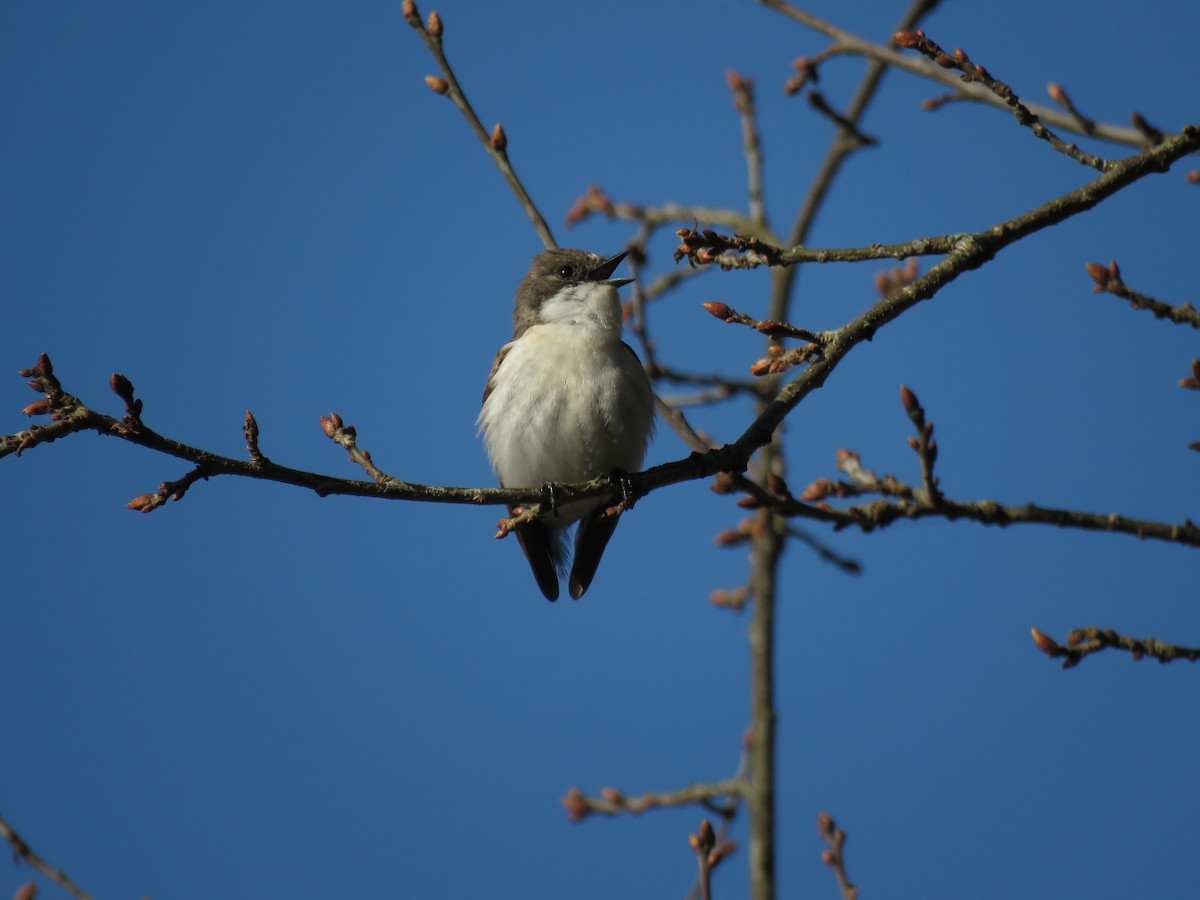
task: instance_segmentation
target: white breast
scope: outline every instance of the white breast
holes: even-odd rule
[[[579,482],[618,469],[631,472],[640,470],[653,422],[653,396],[650,383],[638,360],[613,331],[588,322],[562,320],[530,327],[519,339],[507,345],[507,352],[492,380],[491,390],[478,419],[492,464],[502,484],[508,487],[537,487],[547,483]],[[558,510],[558,524],[569,524],[595,505],[594,501]]]

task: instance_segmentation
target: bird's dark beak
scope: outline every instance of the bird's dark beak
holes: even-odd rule
[[[590,280],[599,281],[614,287],[620,287],[635,280],[630,278],[620,279],[609,279],[609,277],[625,257],[628,251],[624,251],[606,259],[590,273]]]

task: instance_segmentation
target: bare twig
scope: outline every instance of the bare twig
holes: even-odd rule
[[[636,797],[630,797],[613,788],[603,788],[599,797],[589,797],[576,788],[571,788],[561,801],[572,821],[579,822],[593,814],[615,816],[625,813],[637,815],[656,808],[700,805],[719,816],[732,816],[736,810],[737,800],[746,794],[747,781],[740,776],[710,784],[696,784],[671,792],[649,792]]]
[[[743,139],[743,150],[746,161],[748,184],[748,209],[750,217],[765,228],[767,224],[763,195],[761,145],[755,119],[754,83],[731,69],[727,74],[727,81],[733,95],[734,105],[741,119]]]
[[[980,524],[1007,527],[1014,524],[1040,524],[1081,530],[1124,534],[1144,539],[1148,538],[1190,547],[1200,547],[1200,527],[1189,520],[1176,524],[1133,519],[1116,513],[1096,514],[1027,504],[1019,506],[1001,504],[995,500],[957,501],[939,493],[937,503],[929,502],[927,488],[915,488],[890,475],[879,477],[861,467],[856,452],[840,450],[839,467],[851,474],[851,482],[836,482],[821,478],[809,485],[799,498],[774,494],[754,494],[779,515],[811,519],[831,524],[835,531],[853,527],[868,533],[901,521],[929,518],[973,521]],[[866,494],[878,494],[887,499],[840,509],[829,506],[828,499],[862,496]]]
[[[1107,268],[1099,263],[1086,263],[1086,270],[1096,283],[1093,291],[1097,293],[1107,293],[1128,300],[1133,309],[1147,309],[1157,318],[1166,319],[1177,324],[1188,324],[1195,328],[1200,328],[1200,311],[1188,303],[1173,306],[1128,288],[1122,280],[1118,264],[1113,259]]]
[[[828,848],[822,851],[822,860],[834,873],[838,883],[842,900],[857,900],[858,894],[857,888],[849,879],[845,869],[844,852],[846,833],[835,825],[833,818],[827,813],[823,812],[818,815],[818,831]]]
[[[817,345],[823,345],[833,333],[817,333],[785,323],[766,320],[758,320],[737,311],[725,304],[718,301],[709,301],[701,304],[711,315],[727,323],[743,325],[752,328],[769,337],[776,338],[787,337],[805,341]]]
[[[0,816],[0,836],[12,846],[14,858],[25,863],[35,869],[60,886],[78,900],[90,900],[90,896],[67,876],[65,872],[51,865],[32,849],[28,843]]]
[[[499,122],[490,133],[485,129],[466,97],[443,50],[444,25],[438,12],[431,13],[427,24],[423,23],[413,0],[404,0],[402,10],[405,20],[419,34],[436,61],[442,73],[442,78],[428,77],[426,81],[434,92],[449,97],[458,108],[505,178],[547,249],[557,246],[551,230],[516,174],[507,154],[507,138]]]
[[[689,843],[697,857],[699,870],[695,894],[702,900],[712,900],[711,883],[712,871],[736,848],[732,841],[719,839],[711,824],[705,818],[695,834],[689,834]]]
[[[1120,649],[1129,652],[1135,661],[1147,657],[1156,658],[1162,665],[1181,658],[1193,662],[1200,660],[1200,648],[1191,648],[1165,643],[1153,638],[1140,639],[1120,634],[1110,629],[1101,629],[1093,626],[1073,630],[1068,634],[1066,646],[1061,645],[1035,627],[1030,630],[1036,647],[1051,658],[1064,658],[1062,669],[1073,668],[1087,656],[1108,648]]]
[[[1051,99],[1065,110],[1072,118],[1080,132],[1086,135],[1092,135],[1096,129],[1096,121],[1083,115],[1076,107],[1071,98],[1063,87],[1054,81],[1047,85],[1047,92]]]
[[[940,507],[944,500],[932,471],[937,457],[938,447],[933,435],[934,428],[933,423],[926,420],[925,413],[916,395],[908,387],[901,385],[902,403],[917,432],[917,436],[908,438],[909,444],[919,457],[925,498],[931,507]]]
[[[1000,107],[1007,107],[1006,102],[982,86],[961,83],[957,76],[924,59],[910,57],[896,50],[862,38],[783,0],[758,0],[764,5],[836,41],[839,55],[854,54],[863,56],[881,65],[903,70],[944,85],[972,100]],[[1029,103],[1027,108],[1042,121],[1058,128],[1092,136],[1106,141],[1144,148],[1147,142],[1145,133],[1136,128],[1130,128],[1095,121],[1091,130],[1086,132],[1074,116],[1044,105]],[[915,26],[917,18],[911,17],[897,30],[909,30]]]
[[[831,121],[843,131],[844,135],[853,141],[859,146],[873,146],[878,143],[878,139],[861,131],[855,122],[851,121],[847,116],[833,108],[826,99],[823,94],[815,90],[811,90],[808,94],[808,100],[810,107]]]
[[[1016,118],[1019,124],[1030,129],[1034,135],[1050,144],[1055,150],[1068,156],[1081,164],[1105,172],[1111,166],[1110,162],[1083,151],[1075,145],[1065,142],[1046,126],[1018,97],[1009,85],[992,77],[984,67],[973,63],[963,50],[956,48],[951,56],[919,29],[915,31],[900,31],[893,36],[893,41],[899,46],[915,50],[930,59],[941,68],[960,70],[962,82],[980,84],[1003,102]]]

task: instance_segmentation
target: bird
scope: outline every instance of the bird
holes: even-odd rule
[[[605,257],[580,249],[554,248],[536,254],[514,297],[513,338],[499,349],[488,377],[477,422],[491,464],[503,488],[535,488],[639,471],[654,427],[654,396],[650,379],[633,349],[622,340],[622,314],[617,289],[633,280],[610,278],[628,251]],[[554,506],[515,531],[542,594],[551,602],[559,598],[560,578],[567,575],[570,596],[578,601],[590,585],[620,515],[607,513],[612,497],[599,497]],[[568,528],[578,521],[572,562],[568,572]]]

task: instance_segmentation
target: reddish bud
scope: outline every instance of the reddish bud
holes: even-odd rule
[[[585,196],[580,196],[572,205],[568,210],[565,219],[566,225],[571,225],[585,218],[591,212]]]
[[[913,391],[905,385],[901,385],[900,391],[903,407],[910,413],[920,409],[920,405],[917,397]]]
[[[908,436],[906,440],[909,446],[915,451],[919,451],[919,444],[916,438],[912,436]]]
[[[1109,276],[1108,269],[1100,263],[1090,262],[1084,265],[1089,275],[1098,285],[1102,286],[1106,284]]]
[[[802,74],[788,79],[785,83],[783,89],[786,96],[792,96],[799,92],[803,87],[806,80]]]
[[[623,794],[617,789],[610,787],[603,787],[600,792],[601,797],[607,802],[616,806],[623,805],[625,799]]]
[[[824,838],[832,836],[835,826],[832,816],[825,812],[821,812],[818,816],[818,834]]]
[[[42,353],[39,357],[37,369],[38,374],[44,377],[52,376],[53,372],[53,368],[50,359],[46,353]]]
[[[708,861],[710,868],[714,868],[725,858],[730,855],[735,851],[737,846],[735,842],[728,840],[723,840],[711,851],[708,857]]]
[[[435,11],[431,11],[427,21],[427,30],[432,37],[440,39],[443,33],[443,24],[439,14]]]
[[[810,502],[821,500],[829,496],[834,491],[835,487],[833,483],[827,479],[819,478],[806,487],[799,498],[801,501]]]
[[[710,490],[719,494],[728,494],[734,492],[734,485],[732,477],[727,473],[721,472],[716,475],[713,482],[710,486]]]
[[[748,536],[738,529],[727,529],[718,533],[714,538],[714,545],[719,547],[732,546],[744,542]]]
[[[1119,267],[1115,260],[1110,260],[1109,273],[1112,279],[1119,281],[1121,280],[1121,275]]]
[[[832,867],[835,863],[835,857],[832,851],[828,849],[822,850],[821,857],[822,861],[828,866]]]
[[[118,373],[113,373],[110,378],[110,389],[121,398],[127,405],[132,403],[134,398],[134,390],[132,385],[128,378],[122,374]]]
[[[735,505],[742,509],[755,510],[761,508],[762,504],[757,498],[750,496],[746,496],[738,500]]]
[[[507,147],[507,137],[501,123],[497,122],[492,131],[490,136],[491,146],[496,150],[500,152],[505,152]]]
[[[733,312],[726,304],[718,301],[707,301],[702,304],[703,308],[715,317],[728,321]]]
[[[31,416],[42,415],[51,411],[50,401],[45,398],[35,401],[27,405],[22,411],[24,415]]]
[[[941,67],[949,69],[956,67],[953,59],[944,53],[939,53],[934,57],[933,61]]]
[[[727,70],[726,75],[727,84],[731,90],[736,92],[740,90],[745,90],[747,86],[747,82],[740,74],[733,70]]]
[[[127,508],[135,511],[146,512],[150,512],[160,504],[157,494],[143,494],[135,497],[125,505]]]
[[[403,0],[402,5],[402,15],[409,24],[414,26],[420,22],[419,15],[414,0]]]
[[[886,272],[879,271],[874,274],[874,283],[877,291],[881,296],[886,297],[890,292],[890,286],[891,280]]]
[[[919,46],[922,40],[923,36],[921,32],[905,31],[896,32],[892,37],[892,41],[898,46],[911,49]]]
[[[30,881],[20,886],[13,896],[13,900],[35,900],[37,893],[37,886],[35,882]]]
[[[968,60],[967,54],[960,48],[955,48],[953,55],[955,60],[960,64],[967,62]]]
[[[586,817],[590,811],[585,798],[582,793],[578,788],[572,787],[562,799],[561,804],[566,810],[572,822],[576,822],[580,821]]]
[[[1059,652],[1061,649],[1055,641],[1035,627],[1031,628],[1031,635],[1036,647],[1042,652],[1052,656]]]
[[[762,358],[757,360],[751,365],[749,370],[752,375],[757,376],[761,376],[771,373],[774,362],[768,358]]]
[[[425,77],[425,82],[431,90],[440,95],[446,94],[449,88],[448,82],[441,77],[429,75]]]
[[[1052,100],[1060,105],[1065,106],[1069,105],[1069,101],[1063,88],[1057,82],[1049,82],[1046,89],[1048,95]]]
[[[1200,184],[1200,169],[1195,169],[1188,172],[1185,179],[1190,183],[1195,184]]]

